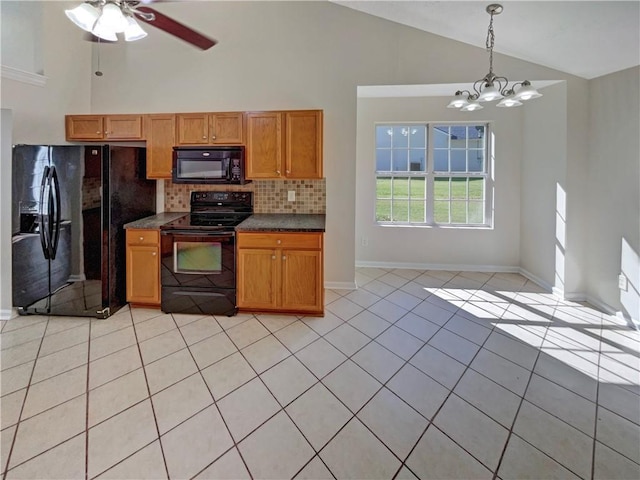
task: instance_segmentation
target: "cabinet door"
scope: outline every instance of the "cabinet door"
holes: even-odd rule
[[[322,311],[323,307],[322,253],[318,251],[292,250],[282,250],[281,254],[282,270],[282,309],[288,310],[318,312]]]
[[[237,301],[239,308],[256,309],[274,309],[277,305],[277,293],[279,288],[278,275],[279,260],[275,250],[259,249],[238,249]]]
[[[172,177],[172,159],[173,147],[175,143],[175,115],[171,114],[152,114],[145,117],[145,128],[147,140],[147,145],[146,172],[147,178],[154,179],[167,179]]]
[[[142,115],[109,115],[104,117],[105,138],[111,140],[144,140],[143,127],[143,119]]]
[[[177,143],[180,145],[207,144],[209,143],[209,114],[205,113],[192,113],[188,114],[177,114]]]
[[[98,115],[69,115],[65,117],[66,121],[66,140],[101,140],[104,138],[103,125],[103,117]]]
[[[216,144],[242,144],[244,140],[244,116],[242,112],[234,112],[230,113],[215,113],[210,115],[209,126],[211,143]]]
[[[322,136],[323,128],[323,118],[322,111],[295,111],[285,113],[286,136],[286,149],[285,153],[286,163],[286,178],[292,178],[309,179],[322,178],[323,172]]]
[[[127,277],[126,281],[127,301],[133,303],[156,305],[160,303],[159,259],[159,250],[158,246],[148,245],[127,245]]]
[[[282,127],[283,115],[279,112],[248,112],[247,117],[246,167],[246,177],[250,179],[271,178],[280,178],[282,174],[283,136]]]

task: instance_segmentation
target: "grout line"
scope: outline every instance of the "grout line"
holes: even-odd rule
[[[600,341],[599,346],[598,365],[597,370],[596,393],[594,414],[595,414],[594,422],[593,439],[592,455],[591,468],[591,479],[594,480],[595,478],[596,447],[597,443],[597,433],[599,409],[600,409],[599,401],[600,379],[600,361],[602,354],[602,341]],[[600,338],[602,338],[602,331],[603,319],[601,315],[600,332]]]
[[[133,314],[130,309],[133,331],[136,341],[136,345],[141,364],[146,386],[147,387],[148,399],[152,412],[157,434],[157,439],[160,449],[167,478],[170,478],[163,445],[161,439],[161,437],[155,409],[149,384],[146,370],[140,347],[140,343],[138,340],[136,325],[133,318]],[[111,465],[107,470],[111,469],[115,465]],[[175,321],[171,315],[172,320],[175,325]],[[135,404],[142,403],[142,401]]]
[[[211,405],[215,406],[219,416],[223,423],[232,442],[232,446],[208,464],[204,466],[204,468],[195,474],[193,477],[197,476],[207,469],[232,449],[234,448],[237,450],[238,454],[246,469],[249,474],[250,478],[253,480],[253,475],[250,470],[242,454],[234,437],[231,432],[226,420],[221,412],[214,395],[205,379],[203,373],[202,375],[202,370],[199,366],[191,350],[189,345],[187,345],[187,349],[197,369],[196,373],[200,375],[200,377],[208,391],[210,395],[212,400],[212,404],[206,407],[188,418],[184,420],[174,427],[172,429],[176,428],[184,423],[197,414],[206,409],[211,407]],[[229,336],[224,329],[212,314],[211,319],[223,330],[218,334],[224,334],[229,340],[236,349],[237,347],[233,341]],[[187,342],[179,326],[178,330],[186,345]],[[222,359],[218,360],[219,362],[225,358],[229,358],[230,354]],[[168,468],[167,470],[168,478],[170,478],[168,472]],[[242,385],[245,385],[249,382],[246,382]],[[166,457],[165,459],[165,465],[166,463]],[[250,318],[246,321],[251,320]],[[197,341],[194,345],[198,343]],[[247,436],[251,434],[250,432]],[[256,317],[252,315],[254,318]],[[252,378],[250,381],[254,379]],[[164,458],[164,451],[163,456]]]
[[[15,425],[16,426],[7,457],[6,463],[4,466],[2,474],[2,479],[5,480],[9,471],[9,467],[12,455],[14,450],[17,437],[20,429],[21,419],[27,399],[32,379],[38,360],[39,354],[43,344],[50,317],[47,317],[45,329],[42,333],[38,350],[34,359],[33,364],[27,385],[21,408],[18,416],[18,420]],[[31,460],[29,459],[25,461]]]

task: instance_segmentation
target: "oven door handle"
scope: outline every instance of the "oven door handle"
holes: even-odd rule
[[[187,236],[210,237],[231,237],[235,236],[235,231],[211,231],[189,230],[161,230],[161,235],[178,235]]]

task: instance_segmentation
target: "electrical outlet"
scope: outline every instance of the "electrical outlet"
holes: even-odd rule
[[[287,198],[289,202],[295,201],[296,196],[296,192],[295,190],[293,191],[288,191],[288,196]]]
[[[623,291],[627,291],[628,285],[628,281],[627,277],[623,274],[620,274],[618,278],[618,285],[619,289]]]
[[[366,237],[361,237],[361,246],[366,247],[368,246],[368,238]]]

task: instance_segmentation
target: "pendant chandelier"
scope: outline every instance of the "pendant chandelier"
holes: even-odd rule
[[[117,33],[123,33],[125,41],[134,41],[146,37],[147,33],[143,30],[135,19],[135,14],[147,20],[154,20],[154,14],[138,11],[133,7],[140,2],[136,1],[129,2],[125,0],[89,0],[73,9],[65,10],[66,16],[80,28],[104,40],[113,41],[118,41]]]
[[[506,77],[495,75],[493,71],[493,52],[495,37],[493,27],[493,21],[494,15],[499,15],[503,10],[503,6],[499,4],[491,4],[486,7],[486,11],[491,16],[486,41],[486,48],[489,53],[489,73],[473,83],[473,92],[466,90],[458,90],[449,104],[446,108],[457,108],[463,111],[472,111],[484,108],[480,102],[488,102],[500,100],[496,107],[512,107],[521,106],[523,101],[543,96],[531,84],[528,80],[514,83],[510,86],[509,81]]]

